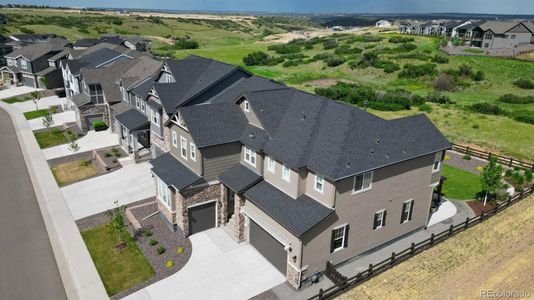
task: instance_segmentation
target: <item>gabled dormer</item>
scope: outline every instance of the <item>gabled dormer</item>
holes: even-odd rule
[[[244,94],[243,96],[241,96],[237,102],[237,104],[241,109],[247,119],[249,123],[261,129],[263,129],[263,127],[256,113],[252,107],[251,104]]]
[[[172,83],[176,82],[176,81],[167,63],[165,62],[162,67],[160,72],[156,80],[156,82],[161,83]]]

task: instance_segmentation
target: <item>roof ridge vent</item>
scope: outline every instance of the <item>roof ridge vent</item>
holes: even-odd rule
[[[350,161],[347,161],[346,164],[346,168],[350,168],[351,166],[350,165]]]
[[[301,121],[305,121],[306,117],[305,113],[303,112],[301,117]]]
[[[255,137],[255,135],[251,132],[249,135],[250,140],[251,139],[254,139]]]
[[[374,151],[374,149],[370,149],[370,153],[372,156],[375,152]]]
[[[377,137],[376,140],[376,144],[379,144],[380,142],[380,138]]]

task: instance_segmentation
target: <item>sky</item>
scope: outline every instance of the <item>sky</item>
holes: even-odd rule
[[[460,13],[518,14],[534,14],[534,0],[408,0],[149,0],[23,0],[0,0],[0,3],[27,4],[57,6],[86,7],[129,8],[152,9],[195,10],[228,11],[284,12],[301,13],[341,12],[346,13],[443,13],[447,12]]]

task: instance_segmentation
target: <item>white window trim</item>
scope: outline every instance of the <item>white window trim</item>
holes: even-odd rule
[[[157,177],[158,185],[157,190],[158,188],[158,199],[163,203],[166,208],[171,209],[171,205],[172,201],[171,198],[171,194],[169,188],[166,184],[166,183],[162,181],[159,177]],[[165,200],[165,195],[166,197],[168,201]]]
[[[194,143],[190,143],[190,158],[194,161],[196,161],[196,145]]]
[[[152,110],[151,111],[151,122],[158,127],[160,127],[160,117],[158,113],[156,111]],[[155,118],[156,120],[156,121],[154,120]]]
[[[282,176],[281,174],[282,179],[286,181],[286,182],[290,182],[291,172],[291,170],[289,166],[285,164],[283,164],[282,171]],[[287,169],[287,173],[286,175],[286,171]]]
[[[250,112],[250,105],[248,101],[249,100],[244,100],[244,109],[246,112]]]
[[[316,174],[315,176],[314,185],[314,190],[322,194],[324,193],[324,186],[325,180],[324,182],[324,177],[320,176]],[[321,184],[321,189],[317,188],[317,184],[320,180]]]
[[[177,134],[173,129],[172,134],[172,144],[176,149],[178,146],[178,138]]]
[[[267,170],[272,173],[275,173],[275,161],[272,157],[268,156],[267,157]]]
[[[180,136],[180,154],[183,159],[188,160],[188,158],[187,151],[188,153],[187,144],[187,139],[186,139],[182,136]],[[184,152],[184,148],[185,150],[185,155]]]
[[[371,190],[372,188],[374,173],[374,171],[371,171],[367,172],[354,176],[353,183],[353,190],[352,195],[358,194],[361,193]],[[363,179],[365,178],[365,174],[368,174],[366,173],[370,173],[370,180],[369,187],[365,188],[360,189],[362,190],[357,190],[356,192],[355,188],[356,178],[360,175],[364,176],[363,177],[362,182],[363,184]]]
[[[384,215],[386,210],[385,209],[381,209],[383,210],[380,210],[376,212],[375,213],[373,217],[373,226],[374,224],[374,216],[375,216],[380,213],[381,215],[381,221],[379,226],[373,229],[376,230],[386,227],[384,225]]]
[[[432,173],[435,173],[440,171],[441,170],[442,156],[442,152],[437,152],[434,157],[434,160],[432,166]],[[438,162],[438,164],[437,168],[434,167],[436,162]]]
[[[256,156],[256,152],[249,148],[245,146],[244,161],[253,166],[254,167],[256,167],[257,158]],[[248,155],[248,159],[247,157]]]
[[[340,247],[334,249],[332,253],[335,253],[340,251],[346,248],[343,246],[345,245],[346,231],[346,226],[349,224],[344,224],[333,228],[332,231],[337,230],[341,228],[343,228],[342,242]]]
[[[411,221],[410,218],[409,213],[410,215],[410,209],[411,211],[414,203],[414,201],[413,199],[409,199],[409,200],[403,202],[403,208],[405,203],[410,203],[407,216],[407,219],[402,222],[401,224],[409,223]],[[404,215],[404,211],[401,212],[401,218],[403,213]]]
[[[27,61],[25,60],[21,60],[21,68],[26,69],[28,68],[27,63]]]

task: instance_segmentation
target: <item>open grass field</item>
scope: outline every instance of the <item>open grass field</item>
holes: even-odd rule
[[[96,168],[91,161],[78,160],[78,161],[69,162],[57,165],[51,168],[52,173],[57,182],[59,187],[60,187],[82,180],[96,176],[98,172]]]
[[[447,180],[443,188],[443,192],[446,198],[457,200],[468,200],[475,199],[476,194],[482,190],[479,176],[451,166],[443,163],[442,170],[442,175],[446,177]]]
[[[129,243],[128,247],[120,252],[114,249],[117,237],[115,232],[104,224],[100,226],[81,232],[82,237],[84,240],[98,272],[103,282],[108,295],[111,296],[150,278],[155,274],[153,269],[134,242]],[[129,238],[127,231],[123,238]]]
[[[385,272],[340,296],[339,299],[473,299],[480,298],[481,290],[518,291],[528,291],[532,297],[534,290],[532,283],[534,279],[534,234],[534,196],[530,196],[498,215],[487,220],[483,223],[458,234],[446,241]]]

